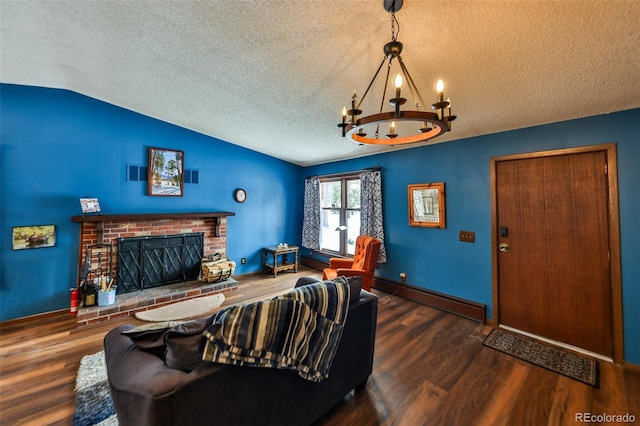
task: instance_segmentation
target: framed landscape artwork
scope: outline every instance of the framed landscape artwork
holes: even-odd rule
[[[148,196],[184,196],[184,152],[180,150],[175,150],[160,148],[148,147]]]
[[[440,228],[445,228],[445,206],[444,185],[443,181],[438,183],[416,184],[408,185],[408,198],[409,222],[410,226]]]
[[[13,228],[13,250],[17,250],[37,248],[51,247],[55,246],[56,240],[55,229],[55,225],[38,225],[36,226],[22,226]]]

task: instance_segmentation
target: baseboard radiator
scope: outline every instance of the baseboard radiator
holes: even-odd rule
[[[393,294],[421,304],[429,306],[486,324],[485,323],[485,305],[475,302],[453,296],[417,287],[380,278],[374,277],[373,283],[373,287],[378,290]]]
[[[373,288],[388,293],[425,305],[429,306],[467,318],[473,320],[486,324],[485,311],[485,305],[480,303],[475,302],[449,295],[382,278],[374,277],[373,282]],[[301,256],[301,264],[320,271],[329,265],[322,261],[305,256]]]
[[[302,265],[321,271],[329,266],[326,262],[306,256],[301,256],[300,261],[301,265]]]

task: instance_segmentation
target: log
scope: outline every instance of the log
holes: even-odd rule
[[[209,259],[203,259],[201,263],[201,271],[198,280],[205,282],[215,282],[224,280],[232,276],[235,271],[236,262],[227,259],[223,259],[212,261]]]

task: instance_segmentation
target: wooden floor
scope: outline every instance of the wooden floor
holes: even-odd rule
[[[633,414],[640,423],[640,376],[623,373],[621,368],[601,361],[600,389],[596,389],[482,346],[482,342],[491,327],[374,290],[379,297],[379,313],[373,374],[364,390],[348,396],[321,419],[319,425],[576,425],[576,413],[618,415]],[[102,349],[102,340],[107,331],[122,323],[142,323],[136,319],[125,318],[77,329],[73,318],[67,313],[5,326],[0,329],[0,425],[26,424],[39,425],[71,423],[74,407],[74,382],[80,359]],[[318,274],[313,270],[302,268],[297,274],[283,273],[276,278],[260,275],[239,277],[240,288],[227,296],[224,306],[262,299],[290,290],[299,276]]]

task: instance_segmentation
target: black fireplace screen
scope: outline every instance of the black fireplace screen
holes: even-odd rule
[[[117,293],[126,293],[169,284],[197,279],[200,269],[200,262],[203,256],[203,247],[204,233],[190,233],[177,235],[118,238],[117,263]]]

